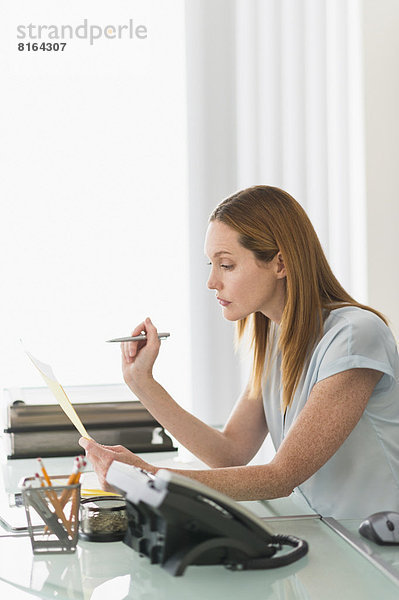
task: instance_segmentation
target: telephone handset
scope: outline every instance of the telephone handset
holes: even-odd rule
[[[124,542],[141,554],[146,555],[152,563],[160,564],[171,574],[177,576],[182,575],[189,564],[202,565],[222,564],[231,570],[264,569],[290,564],[305,555],[308,550],[307,542],[293,536],[272,535],[262,520],[244,507],[227,496],[196,481],[170,471],[161,469],[154,475],[142,469],[114,461],[109,468],[106,478],[107,482],[122,493],[125,498],[128,517],[128,529]],[[276,556],[285,544],[293,548],[290,552]]]

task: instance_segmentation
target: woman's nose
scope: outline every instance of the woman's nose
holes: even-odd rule
[[[211,273],[208,278],[207,285],[208,289],[219,289],[219,286],[217,281],[212,272]]]

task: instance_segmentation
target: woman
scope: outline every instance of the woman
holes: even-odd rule
[[[315,232],[304,210],[290,195],[277,188],[257,186],[242,191],[221,202],[210,217],[205,247],[211,266],[208,287],[215,291],[225,318],[237,322],[238,340],[250,326],[253,346],[253,370],[249,384],[236,405],[223,431],[216,431],[181,408],[152,376],[152,369],[160,347],[156,329],[149,318],[138,325],[131,335],[147,331],[147,342],[122,343],[122,363],[125,382],[153,415],[177,440],[211,468],[207,470],[175,470],[240,500],[270,499],[289,495],[297,487],[313,509],[324,515],[339,517],[363,517],[380,510],[399,510],[399,362],[396,344],[383,316],[373,309],[358,303],[344,290],[332,273]],[[79,443],[85,448],[103,486],[108,468],[113,460],[126,462],[154,473],[158,470],[121,446],[105,447],[82,438]],[[271,463],[246,467],[269,432],[277,452]]]

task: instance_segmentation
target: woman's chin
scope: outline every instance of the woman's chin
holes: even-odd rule
[[[242,314],[230,309],[229,307],[225,307],[223,310],[223,316],[226,320],[234,322],[245,318],[249,315],[245,314]]]

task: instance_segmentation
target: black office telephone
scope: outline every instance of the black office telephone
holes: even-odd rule
[[[129,524],[124,542],[138,552],[148,557],[152,563],[159,564],[174,576],[182,575],[188,565],[209,565],[222,564],[231,570],[264,569],[287,565],[304,556],[308,550],[307,542],[293,536],[272,535],[261,519],[232,499],[196,481],[169,471],[161,469],[154,475],[135,467],[114,461],[110,467],[106,478],[109,484],[120,491],[125,498]],[[277,554],[286,545],[291,546],[293,550],[278,556]]]

